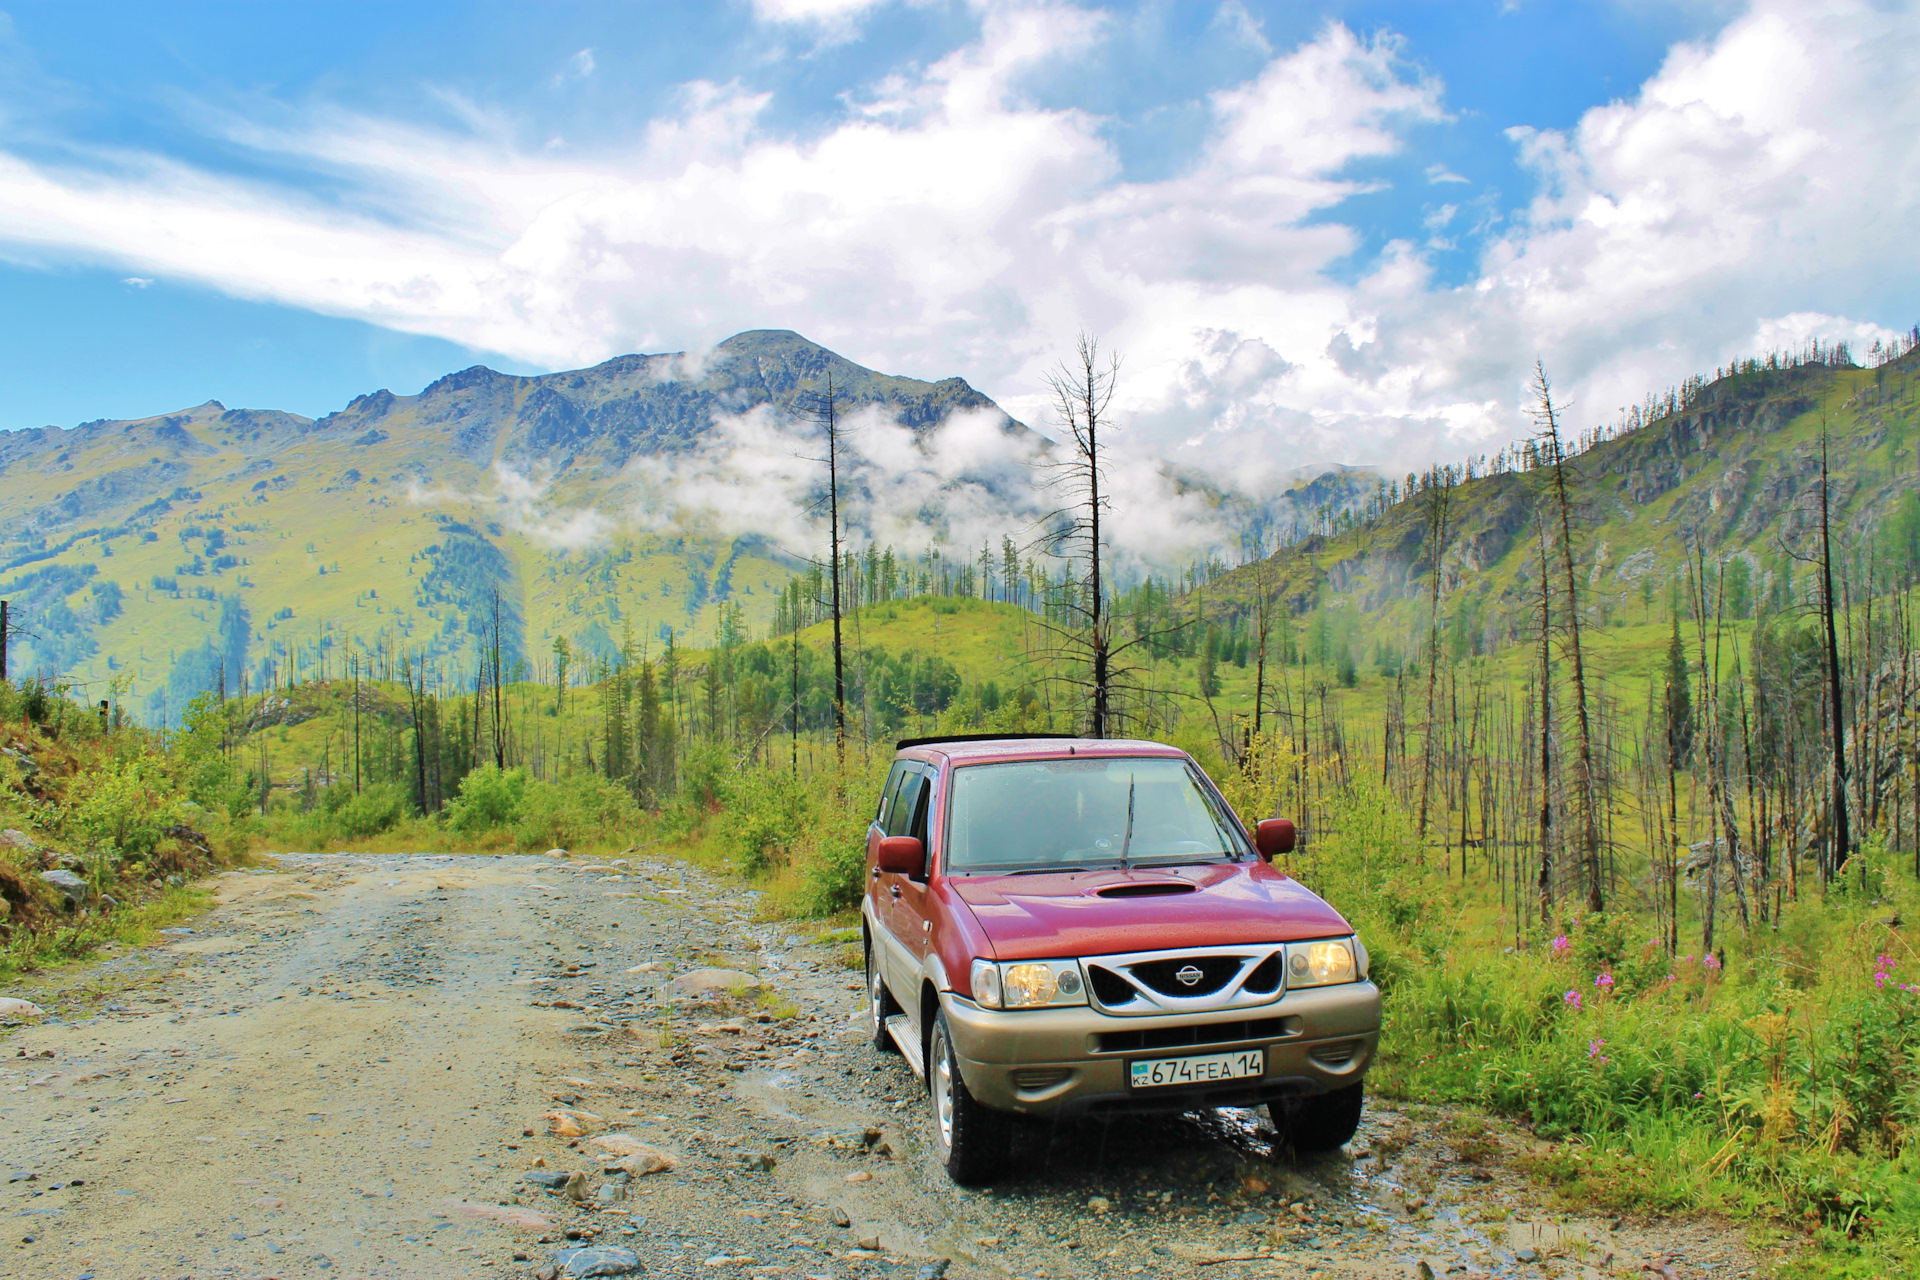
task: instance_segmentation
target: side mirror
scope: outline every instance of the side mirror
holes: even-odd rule
[[[910,836],[887,836],[879,841],[876,853],[877,869],[883,873],[918,876],[923,872],[925,865],[925,855],[922,843],[918,838]]]
[[[1292,853],[1296,844],[1296,827],[1290,819],[1268,819],[1258,823],[1255,842],[1260,856],[1269,862],[1277,855]]]

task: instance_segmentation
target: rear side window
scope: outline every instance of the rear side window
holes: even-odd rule
[[[889,834],[887,827],[889,812],[902,782],[909,774],[911,767],[902,761],[894,765],[884,788],[874,820]]]
[[[884,828],[886,835],[919,835],[925,841],[924,799],[929,790],[925,775],[916,769],[906,775],[896,792]],[[922,814],[918,831],[913,830],[916,812]]]
[[[921,784],[917,789],[913,805],[912,816],[906,834],[920,840],[924,851],[930,848],[928,825],[930,805],[933,792],[930,778],[923,776],[920,780]]]

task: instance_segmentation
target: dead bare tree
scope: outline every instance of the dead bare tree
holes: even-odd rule
[[[1251,736],[1256,737],[1261,733],[1266,682],[1266,668],[1271,627],[1274,589],[1272,559],[1263,536],[1255,545],[1255,599],[1254,603],[1256,640],[1254,702]]]
[[[1073,513],[1061,540],[1080,548],[1086,567],[1082,597],[1074,604],[1084,623],[1070,636],[1070,647],[1085,657],[1089,673],[1086,682],[1090,705],[1089,732],[1093,738],[1106,738],[1112,720],[1115,676],[1113,639],[1106,606],[1101,521],[1109,500],[1101,489],[1104,476],[1101,431],[1112,429],[1108,416],[1120,365],[1119,357],[1110,355],[1103,361],[1096,338],[1082,332],[1070,362],[1062,362],[1047,379],[1060,423],[1070,432],[1070,454],[1052,464],[1054,483],[1070,495],[1069,511]]]
[[[1542,923],[1550,921],[1555,899],[1553,844],[1553,774],[1552,631],[1552,577],[1549,565],[1549,536],[1545,514],[1537,513],[1540,576],[1538,631],[1539,722],[1538,763],[1540,798],[1537,825],[1539,847],[1538,888]]]
[[[1536,398],[1535,417],[1548,450],[1549,487],[1557,508],[1560,559],[1566,604],[1565,651],[1570,659],[1577,738],[1576,744],[1581,815],[1581,847],[1589,911],[1604,911],[1600,848],[1591,727],[1582,640],[1577,578],[1574,571],[1570,497],[1568,492],[1566,459],[1549,379],[1541,362],[1537,361],[1533,390]]]
[[[839,422],[836,387],[832,370],[828,368],[825,390],[814,392],[803,403],[823,433],[826,445],[826,457],[814,461],[824,462],[828,471],[827,511],[829,516],[830,548],[828,581],[830,593],[829,607],[831,620],[834,679],[833,709],[834,713],[836,757],[844,763],[846,731],[844,652],[842,630],[842,536],[838,508],[838,485],[839,457],[844,431]]]
[[[1443,587],[1442,567],[1448,533],[1453,493],[1452,474],[1446,468],[1434,467],[1426,477],[1426,546],[1430,568],[1426,695],[1423,734],[1422,776],[1417,828],[1418,837],[1424,842],[1428,826],[1430,796],[1435,754],[1435,709],[1440,650],[1441,624],[1440,605]]]
[[[1833,839],[1828,858],[1827,879],[1837,876],[1852,850],[1848,817],[1847,768],[1844,734],[1844,708],[1842,678],[1837,636],[1830,525],[1830,482],[1827,429],[1823,418],[1821,433],[1820,479],[1820,546],[1821,598],[1828,683],[1830,736],[1833,756],[1832,823]]]

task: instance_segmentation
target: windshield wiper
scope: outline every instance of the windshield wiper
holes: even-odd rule
[[[1119,853],[1119,866],[1122,871],[1128,870],[1128,852],[1130,845],[1131,832],[1134,821],[1135,797],[1135,777],[1130,771],[1127,814],[1122,846]]]

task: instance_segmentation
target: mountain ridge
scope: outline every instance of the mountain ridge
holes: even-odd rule
[[[726,415],[804,415],[807,398],[832,375],[842,413],[877,409],[923,438],[957,414],[976,414],[1013,441],[1033,434],[958,376],[933,382],[876,373],[786,330],[748,330],[706,352],[624,355],[585,369],[516,376],[478,365],[444,375],[411,397],[376,389],[317,419],[276,409],[231,409],[216,400],[168,413],[0,434],[0,572],[16,625],[12,669],[99,685],[117,680],[176,705],[196,687],[314,666],[354,638],[450,661],[473,645],[481,606],[500,591],[514,628],[503,648],[528,666],[559,635],[578,641],[589,656],[616,648],[628,627],[650,641],[665,628],[711,630],[725,604],[762,625],[799,562],[758,535],[605,529],[588,517],[659,501],[633,485],[633,465],[696,454]],[[568,518],[603,537],[567,540]]]
[[[1678,581],[1690,543],[1704,550],[1711,574],[1727,571],[1744,585],[1738,615],[1796,604],[1810,579],[1792,555],[1812,527],[1807,498],[1819,485],[1819,437],[1827,435],[1831,516],[1847,554],[1869,553],[1889,520],[1907,508],[1920,517],[1920,401],[1920,350],[1912,350],[1873,368],[1815,361],[1775,368],[1753,361],[1695,387],[1684,401],[1632,430],[1597,440],[1567,461],[1576,499],[1571,515],[1585,613],[1599,626],[1650,609],[1652,594]],[[1271,589],[1297,614],[1328,609],[1352,635],[1366,634],[1385,662],[1420,648],[1434,564],[1424,490],[1402,493],[1388,507],[1333,534],[1315,534],[1213,581],[1207,608],[1221,619],[1245,623],[1258,590]],[[1536,520],[1547,501],[1540,470],[1510,470],[1455,478],[1449,536],[1437,559],[1442,576],[1444,621],[1456,650],[1484,654],[1510,644],[1534,626],[1538,603]]]

